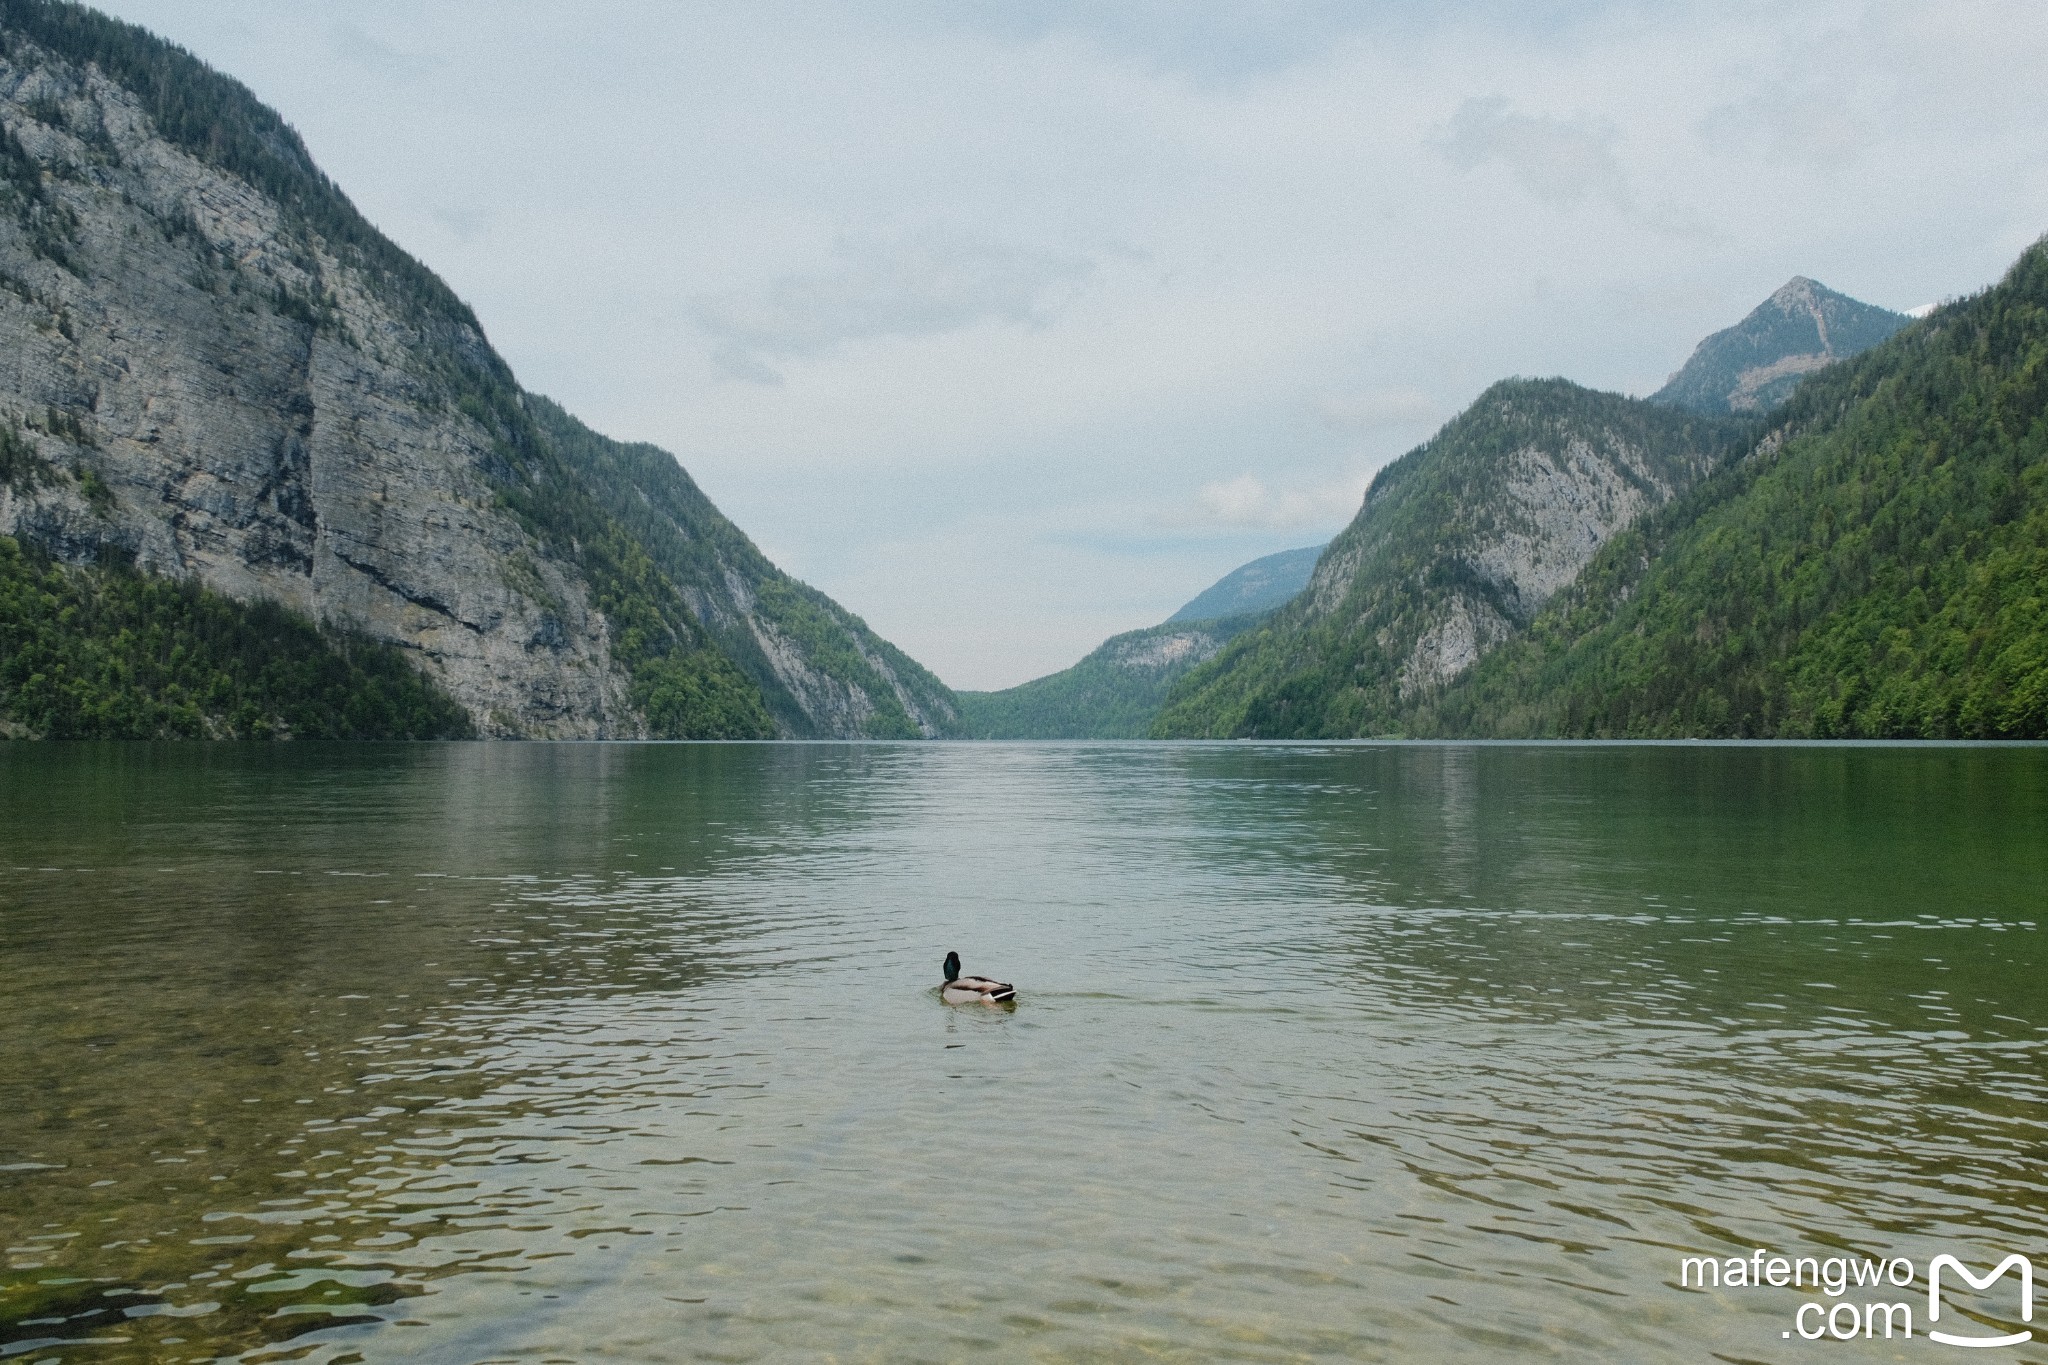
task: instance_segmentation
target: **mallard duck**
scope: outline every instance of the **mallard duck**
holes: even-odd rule
[[[983,1003],[1000,1003],[1012,1001],[1015,995],[1014,987],[1009,984],[982,977],[961,975],[959,954],[949,951],[943,963],[944,979],[941,994],[944,1001],[950,1004]]]

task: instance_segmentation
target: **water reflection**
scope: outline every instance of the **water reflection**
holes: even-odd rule
[[[1672,1290],[1677,1255],[1795,1247],[1976,1255],[2044,1240],[2039,901],[2048,869],[2048,755],[2039,750],[1335,746],[450,746],[0,748],[0,901],[10,1005],[0,1023],[0,1350],[40,1359],[585,1357],[943,1359],[998,1345],[1049,1357],[1414,1358],[1419,1355],[1777,1359],[1790,1300]],[[1021,986],[1015,1014],[945,1009],[931,992],[946,947]]]
[[[806,769],[846,761],[816,751],[565,747],[338,747],[320,750],[112,747],[11,750],[6,791],[9,1012],[4,1067],[10,1294],[17,1341],[111,1329],[140,1342],[188,1332],[179,1315],[209,1305],[208,1348],[295,1333],[416,1290],[420,1279],[504,1259],[505,1247],[450,1248],[503,1227],[524,1197],[516,1186],[478,1205],[479,1181],[449,1178],[470,1165],[526,1165],[565,1134],[529,1123],[521,1139],[459,1137],[465,1124],[546,1117],[545,1089],[562,1086],[544,1040],[568,1016],[623,994],[680,994],[731,968],[734,942],[749,933],[745,907],[699,888],[766,845],[858,830],[860,784],[813,784]],[[537,1054],[521,1052],[522,1033],[544,1039]]]

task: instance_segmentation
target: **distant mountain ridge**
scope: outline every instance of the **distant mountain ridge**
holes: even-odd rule
[[[980,739],[1132,739],[1146,737],[1171,686],[1188,671],[1211,658],[1233,638],[1255,625],[1261,616],[1254,613],[1216,621],[1171,622],[1114,636],[1070,668],[998,692],[957,692],[965,737]]]
[[[1212,658],[1223,646],[1303,590],[1324,547],[1314,546],[1263,556],[1226,574],[1159,625],[1115,635],[1070,668],[997,692],[958,692],[966,736],[985,739],[1117,739],[1146,737],[1171,687],[1190,670]]]
[[[1264,556],[1231,571],[1167,618],[1167,623],[1205,621],[1260,613],[1280,607],[1304,590],[1326,546],[1321,544]]]
[[[1790,280],[1737,324],[1702,340],[1686,363],[1648,401],[1710,413],[1763,412],[1786,399],[1806,375],[1879,344],[1912,320],[1906,315],[1860,302],[1800,275]]]
[[[519,385],[469,310],[438,277],[375,230],[315,164],[298,136],[244,87],[141,29],[60,0],[0,0],[0,339],[11,362],[0,378],[0,531],[67,572],[108,564],[201,587],[241,609],[267,602],[318,628],[311,638],[394,647],[486,737],[930,737],[953,732],[959,717],[950,690],[841,606],[776,569],[664,451],[607,439]],[[187,698],[129,698],[121,715],[186,714]],[[204,733],[289,730],[203,713]],[[9,659],[0,658],[0,721],[11,704]],[[80,593],[126,592],[78,580]]]

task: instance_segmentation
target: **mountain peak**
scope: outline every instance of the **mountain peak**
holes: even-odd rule
[[[1906,315],[1866,304],[1800,274],[1788,281],[1734,326],[1702,340],[1687,362],[1649,401],[1707,412],[1763,411],[1784,400],[1807,374],[1860,352],[1891,335],[1910,320]]]
[[[1777,305],[1780,309],[1789,310],[1796,307],[1809,308],[1817,306],[1819,298],[1824,296],[1843,297],[1811,278],[1801,275],[1793,277],[1770,296],[1766,303]]]

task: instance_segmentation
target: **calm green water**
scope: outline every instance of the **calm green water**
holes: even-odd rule
[[[1679,1289],[1682,1255],[1958,1256],[1978,1270],[2017,1250],[2048,1276],[2047,750],[1952,748],[912,745],[248,747],[5,746],[0,772],[0,1351],[23,1360],[635,1361],[796,1359],[1793,1361],[1955,1357],[1926,1339],[1924,1283],[1881,1295],[1914,1305],[1914,1341],[1810,1344],[1786,1335],[1813,1289]],[[933,990],[944,951],[1020,986],[1015,1011],[945,1007]],[[2012,1280],[1952,1304],[1939,1325],[1976,1334],[2022,1327]],[[2042,1343],[1967,1358],[2048,1361]]]

